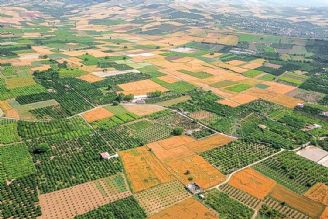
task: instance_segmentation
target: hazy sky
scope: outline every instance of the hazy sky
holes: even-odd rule
[[[202,2],[210,1],[213,2],[224,2],[228,3],[235,2],[249,3],[256,4],[269,4],[275,6],[293,6],[298,7],[302,6],[307,7],[318,7],[327,6],[328,8],[328,0],[180,0],[183,1]]]

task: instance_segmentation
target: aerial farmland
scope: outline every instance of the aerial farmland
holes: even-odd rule
[[[303,5],[292,9],[282,4],[276,7],[271,1],[251,4],[247,1],[137,0],[116,1],[94,0],[69,0],[47,1],[0,0],[0,218],[77,219],[117,218],[122,219],[183,219],[187,218],[200,219],[328,219],[328,28],[327,5]]]

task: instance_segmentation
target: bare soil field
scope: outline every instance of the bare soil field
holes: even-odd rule
[[[82,116],[86,121],[90,123],[93,122],[104,119],[108,118],[114,115],[113,114],[113,113],[104,108],[100,107],[101,108],[96,108],[82,114]]]
[[[152,150],[152,151],[162,162],[166,162],[171,160],[182,159],[182,158],[194,155],[196,154],[191,150],[185,144],[189,145],[194,139],[185,136],[181,137],[180,136],[178,137],[172,137],[161,141],[155,142],[146,145]]]
[[[123,93],[127,95],[127,94],[140,95],[145,95],[151,92],[158,91],[164,92],[168,90],[167,89],[154,82],[150,80],[142,80],[140,81],[132,82],[118,85],[119,87],[123,89]]]
[[[233,60],[226,63],[233,66],[240,66],[246,64],[246,62],[245,61],[237,60]]]
[[[185,96],[183,96],[169,100],[160,102],[158,103],[157,104],[161,106],[167,107],[180,103],[185,102],[191,99],[191,97],[187,95]]]
[[[316,202],[304,196],[302,196],[296,193],[291,191],[284,187],[280,185],[276,185],[272,191],[270,195],[272,197],[277,200],[281,202],[284,202],[291,207],[296,209],[303,213],[308,215],[313,218],[319,218],[324,209],[324,206],[318,202]]]
[[[322,183],[317,183],[308,190],[305,194],[305,196],[313,200],[321,203],[327,206],[328,206],[328,186]]]
[[[263,175],[251,168],[248,168],[235,174],[233,176],[229,182],[229,186],[230,185],[255,197],[262,200],[269,194],[274,187],[275,187],[276,183],[275,181]]]
[[[117,200],[130,196],[131,194],[126,183],[122,174],[117,175],[85,183],[65,189],[45,194],[39,195],[40,204],[42,211],[42,215],[40,219],[46,218],[44,219],[53,218],[60,219],[73,218],[78,215],[83,214],[92,210],[98,207]],[[123,182],[123,184],[117,184],[117,182]]]
[[[199,153],[210,150],[214,148],[222,146],[228,144],[233,141],[235,140],[235,139],[229,136],[221,134],[217,133],[219,134],[212,135],[208,137],[186,144],[190,150],[195,151],[193,152]]]
[[[201,187],[205,189],[212,187],[224,181],[225,177],[221,172],[206,161],[205,159],[198,155],[192,155],[192,156],[174,160],[169,161],[166,163],[169,168],[184,185],[194,182],[198,184]]]
[[[123,104],[122,106],[127,110],[130,112],[135,114],[139,116],[143,116],[148,115],[161,111],[165,109],[164,107],[158,105],[148,104]]]
[[[173,177],[158,159],[145,147],[140,147],[138,148],[119,152],[121,158],[124,166],[125,171],[133,191],[138,192],[145,190],[160,184],[168,182],[173,180]]]
[[[328,152],[320,148],[313,146],[309,146],[301,150],[297,151],[297,154],[303,157],[313,161],[316,162],[320,161],[323,158],[327,156],[328,156]]]
[[[190,197],[191,195],[186,191],[184,187],[180,182],[176,181],[171,181],[171,182],[159,185],[150,189],[140,192],[134,195],[140,204],[145,210],[148,216],[150,216],[166,208],[173,206],[173,205],[182,201]]]
[[[320,218],[321,219],[327,219],[328,217],[328,207],[326,207]]]
[[[170,83],[174,83],[178,81],[180,81],[176,78],[171,76],[162,76],[157,79],[159,79],[165,82]]]
[[[233,107],[235,107],[249,103],[258,99],[258,98],[251,95],[249,95],[245,93],[240,93],[236,95],[224,100],[220,100],[218,103],[226,105]]]
[[[92,83],[104,80],[104,78],[99,77],[92,74],[85,74],[87,75],[83,75],[79,77],[79,79]]]
[[[244,65],[242,65],[242,68],[249,69],[255,69],[260,67],[263,66],[263,65],[265,61],[264,59],[258,59],[251,61]]]
[[[15,119],[19,119],[20,117],[18,111],[11,106],[8,102],[9,101],[0,101],[0,108],[3,112],[6,117]]]
[[[179,219],[213,219],[218,218],[218,215],[213,211],[212,211],[193,198],[189,198],[176,204],[159,212],[159,213],[153,215],[148,219],[170,219],[174,218]]]

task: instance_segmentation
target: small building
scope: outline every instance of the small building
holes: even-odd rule
[[[187,130],[185,133],[186,135],[191,136],[193,134],[193,130]]]
[[[304,104],[302,103],[298,103],[296,107],[300,108],[304,108]]]
[[[328,117],[328,112],[326,111],[327,112],[322,112],[321,115],[324,115],[322,116]]]
[[[263,124],[259,124],[258,127],[261,129],[266,129],[267,127],[267,126]]]
[[[317,124],[312,124],[314,125],[306,125],[304,129],[302,130],[305,131],[310,131],[315,129],[319,129],[323,127],[322,126]]]
[[[189,183],[191,184],[187,184],[185,187],[189,192],[195,195],[196,195],[200,194],[204,192],[202,188],[198,185],[195,183]]]
[[[105,160],[109,160],[110,158],[110,154],[107,152],[102,152],[101,154],[100,152],[100,157]]]

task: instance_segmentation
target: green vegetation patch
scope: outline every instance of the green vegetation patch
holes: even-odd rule
[[[148,66],[146,66],[137,70],[141,71],[141,72],[149,75],[153,78],[158,77],[165,76],[165,74],[159,71],[158,68],[152,65]]]
[[[238,84],[230,87],[224,88],[227,90],[235,92],[239,92],[237,93],[247,90],[252,87],[251,85],[247,84]]]
[[[38,204],[38,194],[36,178],[35,174],[19,178],[7,185],[6,183],[0,183],[0,198],[1,196],[0,218],[36,218],[41,215],[41,209]]]
[[[135,219],[135,218],[142,219],[147,217],[147,216],[145,212],[140,206],[133,196],[132,196],[120,200],[103,206],[89,212],[85,214],[75,217],[76,219],[80,219],[101,218],[106,218],[110,219],[110,218],[114,219],[114,218]]]
[[[35,168],[31,157],[27,148],[25,144],[21,143],[16,143],[18,144],[13,144],[5,146],[0,146],[0,182],[3,183],[7,180],[17,179],[18,178],[22,177],[27,176],[35,172]]]
[[[220,81],[210,85],[213,87],[218,88],[226,87],[237,84],[238,82],[227,80],[222,80],[224,81]]]
[[[266,74],[258,78],[260,80],[267,81],[271,81],[275,80],[275,76],[270,74]]]
[[[196,88],[195,86],[189,83],[184,81],[180,81],[173,83],[168,83],[161,80],[157,78],[152,78],[153,81],[170,90],[178,93],[186,93]]]
[[[328,183],[328,173],[327,168],[307,159],[302,157],[298,155],[293,152],[284,152],[260,163],[255,166],[255,169],[259,171],[265,175],[275,180],[280,184],[285,186],[291,190],[301,194],[305,192],[316,183],[319,182],[326,184]]]
[[[17,131],[17,122],[9,120],[2,120],[1,118],[0,123],[0,144],[6,144],[10,143],[17,142],[21,139],[20,138]]]
[[[219,213],[220,218],[222,219],[241,218],[245,219],[249,219],[251,218],[253,214],[253,210],[243,205],[239,202],[231,198],[226,194],[218,191],[217,189],[212,190],[206,194],[205,204],[209,206]]]
[[[256,87],[260,89],[267,89],[269,86],[270,85],[262,84],[257,84]]]
[[[245,76],[250,78],[254,78],[259,75],[263,73],[263,72],[256,70],[250,70],[242,74]]]
[[[95,133],[89,134],[68,140],[64,140],[61,136],[52,136],[39,138],[31,140],[28,144],[31,152],[32,152],[34,161],[38,160],[40,164],[36,165],[38,182],[38,189],[42,194],[66,188],[79,184],[98,179],[114,175],[122,171],[122,166],[120,160],[117,158],[113,158],[109,160],[105,160],[101,159],[99,154],[103,152],[107,152],[111,154],[115,153],[114,149],[99,135]],[[36,150],[42,145],[47,145],[50,150],[43,152]]]
[[[227,174],[246,166],[254,162],[262,159],[278,151],[277,150],[267,145],[240,141],[236,141],[222,147],[216,148],[206,152],[202,153],[201,155],[212,164],[218,168],[225,174]]]
[[[186,70],[179,70],[179,72],[190,75],[197,78],[201,79],[205,79],[210,77],[214,75],[212,75],[206,72],[194,72]]]
[[[78,77],[83,75],[87,73],[86,71],[85,73],[85,71],[78,68],[61,68],[59,71],[59,76],[62,77]]]

